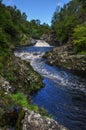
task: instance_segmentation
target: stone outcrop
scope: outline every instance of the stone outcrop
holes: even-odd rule
[[[5,127],[1,127],[0,125],[0,130],[3,130],[3,128],[6,128],[6,130],[66,130],[68,129],[63,126],[58,124],[59,123],[55,121],[55,120],[48,117],[44,117],[40,115],[40,114],[33,111],[26,109],[28,108],[13,107],[11,108],[4,113],[3,116],[2,122],[4,123]],[[1,125],[1,121],[0,123]]]
[[[4,67],[4,70],[1,72],[3,77],[5,78],[0,78],[0,84],[1,84],[0,88],[2,91],[2,88],[5,92],[8,91],[14,92],[14,91],[18,90],[26,92],[29,94],[31,92],[39,89],[43,86],[42,81],[40,75],[39,75],[35,72],[27,61],[21,60],[21,59],[16,57],[13,55],[12,55],[9,60],[9,62],[7,59],[6,64]]]
[[[58,46],[60,43],[57,38],[57,36],[55,32],[53,30],[52,32],[45,34],[42,35],[40,39],[46,41],[47,42],[52,46]]]
[[[31,38],[30,37],[29,41],[33,46],[37,41],[37,39]]]
[[[63,45],[65,46],[62,46],[54,48],[53,49],[51,52],[47,53],[46,54],[44,57],[48,58],[48,63],[52,65],[54,65],[58,67],[62,67],[67,69],[72,71],[70,72],[74,72],[73,73],[82,77],[85,77],[86,75],[86,55],[82,55],[76,54],[72,51],[72,46],[68,45]]]
[[[58,124],[55,120],[48,118],[43,117],[39,114],[29,110],[26,110],[24,119],[22,121],[22,126],[23,124],[22,130],[68,130],[66,128]]]

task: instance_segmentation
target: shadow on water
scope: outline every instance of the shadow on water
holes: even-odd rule
[[[65,126],[70,130],[86,130],[86,86],[86,82],[83,81],[85,80],[82,80],[75,76],[65,70],[60,69],[52,66],[47,65],[45,62],[46,60],[42,58],[43,54],[41,54],[51,50],[53,48],[47,47],[27,47],[22,49],[21,49],[17,55],[18,55],[23,52],[27,53],[24,57],[22,54],[21,58],[25,60],[26,59],[30,59],[30,63],[36,72],[37,71],[43,78],[43,82],[45,86],[44,88],[43,88],[34,95],[32,95],[32,99],[33,103],[38,105],[40,107],[44,107],[54,118],[57,121],[61,124]]]

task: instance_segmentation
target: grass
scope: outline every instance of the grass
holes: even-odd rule
[[[39,112],[42,116],[51,117],[45,109],[41,107],[40,109],[37,105],[36,105],[29,103],[29,99],[28,101],[27,98],[23,93],[19,92],[15,94],[12,94],[9,96],[16,106],[26,107],[27,109],[32,110],[36,112]]]
[[[38,107],[35,105],[29,104],[29,101],[28,101],[26,96],[22,93],[20,92],[15,93],[17,94],[11,94],[10,97],[12,101],[13,101],[15,105],[28,108],[29,110],[33,110],[37,112],[38,111]]]
[[[11,100],[13,100],[16,105],[19,105],[23,107],[25,106],[28,107],[28,103],[26,99],[26,97],[21,93],[19,92],[15,94],[11,94],[10,96]]]
[[[18,92],[14,94],[4,94],[4,93],[2,90],[0,93],[0,104],[2,105],[0,109],[0,125],[4,130],[5,128],[9,123],[10,125],[10,122],[9,122],[11,119],[11,117],[13,122],[15,119],[15,115],[12,115],[13,112],[11,112],[13,111],[9,112],[10,108],[17,107],[19,108],[18,116],[15,122],[15,130],[20,130],[21,128],[21,121],[24,117],[25,112],[23,108],[27,108],[29,110],[34,111],[41,114],[42,116],[47,117],[52,117],[50,116],[49,116],[48,112],[43,109],[45,108],[38,108],[36,105],[29,103],[29,98],[27,101],[27,97],[23,94],[24,93]]]

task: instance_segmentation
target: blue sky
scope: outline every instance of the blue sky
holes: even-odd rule
[[[50,26],[51,19],[55,10],[57,6],[58,5],[63,6],[65,2],[66,3],[67,3],[71,0],[3,0],[3,2],[4,4],[13,6],[16,5],[19,10],[20,8],[21,12],[25,12],[27,16],[27,18],[30,22],[31,19],[38,19],[42,22],[40,23],[44,23],[44,22],[49,24]]]

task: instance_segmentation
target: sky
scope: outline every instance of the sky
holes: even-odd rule
[[[61,7],[65,4],[69,2],[71,0],[3,0],[3,2],[5,5],[9,5],[13,6],[16,5],[16,6],[22,13],[25,12],[27,16],[27,20],[29,20],[29,21],[33,19],[38,19],[42,22],[40,23],[45,23],[50,25],[51,24],[51,20],[54,12],[57,6],[60,5]]]

